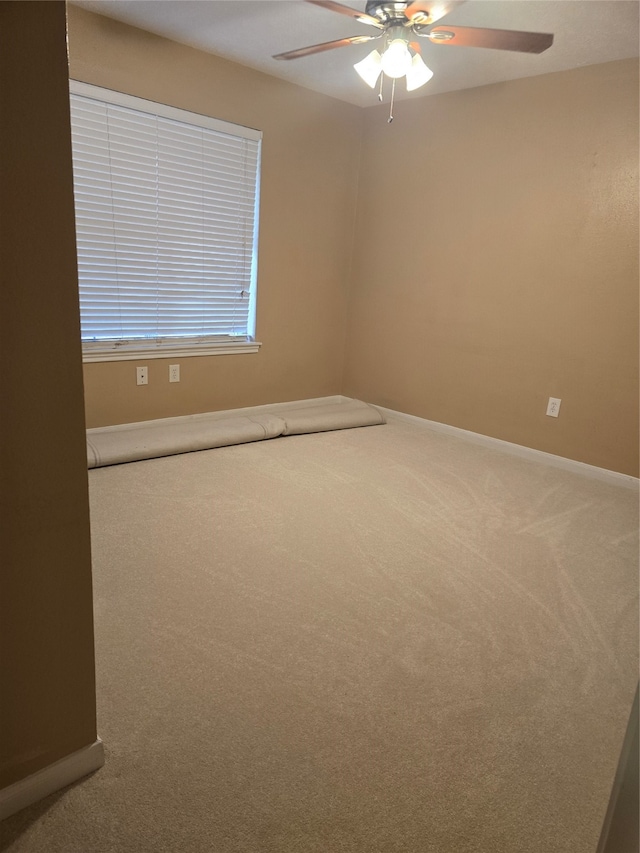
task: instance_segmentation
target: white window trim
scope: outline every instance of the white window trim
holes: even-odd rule
[[[120,342],[115,343],[102,341],[98,342],[84,341],[82,345],[82,358],[84,363],[147,359],[200,357],[205,356],[257,353],[263,344],[250,336],[235,339],[231,337],[224,339],[217,337],[204,341],[181,345],[177,342],[175,348],[165,344],[161,346],[139,341],[134,343]],[[230,123],[208,116],[177,108],[74,80],[70,80],[70,92],[148,113],[179,121],[192,117],[193,123],[216,131],[259,141],[262,139],[262,131]],[[255,329],[256,289],[254,285],[252,291],[250,313],[250,321]],[[256,205],[259,209],[259,185],[257,189]],[[258,227],[254,237],[257,241]]]
[[[171,348],[167,346],[151,348],[144,344],[136,345],[121,345],[116,349],[106,350],[102,344],[83,343],[83,363],[130,360],[170,358],[181,358],[254,353],[258,352],[262,344],[248,338],[243,338],[239,340],[232,340],[211,342],[205,345],[199,344],[188,346]]]

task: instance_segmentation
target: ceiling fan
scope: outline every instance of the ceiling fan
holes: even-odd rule
[[[382,86],[385,75],[392,79],[392,107],[389,121],[393,120],[392,110],[396,79],[406,76],[407,91],[415,90],[427,82],[434,74],[421,59],[418,39],[427,39],[434,44],[452,46],[488,48],[538,54],[549,48],[553,42],[553,34],[496,29],[454,26],[432,26],[438,21],[462,4],[464,0],[377,0],[367,0],[364,13],[332,0],[305,0],[310,3],[353,18],[359,22],[377,28],[378,34],[352,36],[277,54],[273,58],[279,60],[291,60],[341,47],[382,39],[382,53],[375,49],[354,67],[363,80],[373,89],[380,78],[379,100],[382,100]]]

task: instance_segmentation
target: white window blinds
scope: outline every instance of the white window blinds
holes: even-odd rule
[[[71,83],[71,106],[74,182],[82,337],[85,351],[197,348],[217,343],[251,340],[254,330],[260,150],[260,132],[83,84]]]

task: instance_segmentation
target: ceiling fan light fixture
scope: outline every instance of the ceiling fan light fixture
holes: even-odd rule
[[[410,67],[406,73],[406,85],[407,91],[412,91],[427,83],[433,76],[433,71],[429,69],[418,54],[414,54]]]
[[[382,70],[382,58],[378,50],[374,50],[367,55],[364,59],[353,66],[356,71],[366,84],[372,88],[375,88],[378,79]]]
[[[387,76],[394,79],[404,76],[411,67],[412,59],[407,43],[404,39],[396,38],[391,41],[381,58],[382,69]]]

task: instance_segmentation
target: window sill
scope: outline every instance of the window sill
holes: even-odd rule
[[[100,362],[109,362],[125,360],[139,360],[195,357],[254,353],[258,352],[261,346],[260,342],[242,340],[244,341],[238,342],[209,343],[202,346],[149,347],[141,346],[105,350],[99,349],[89,349],[83,350],[83,363]]]

